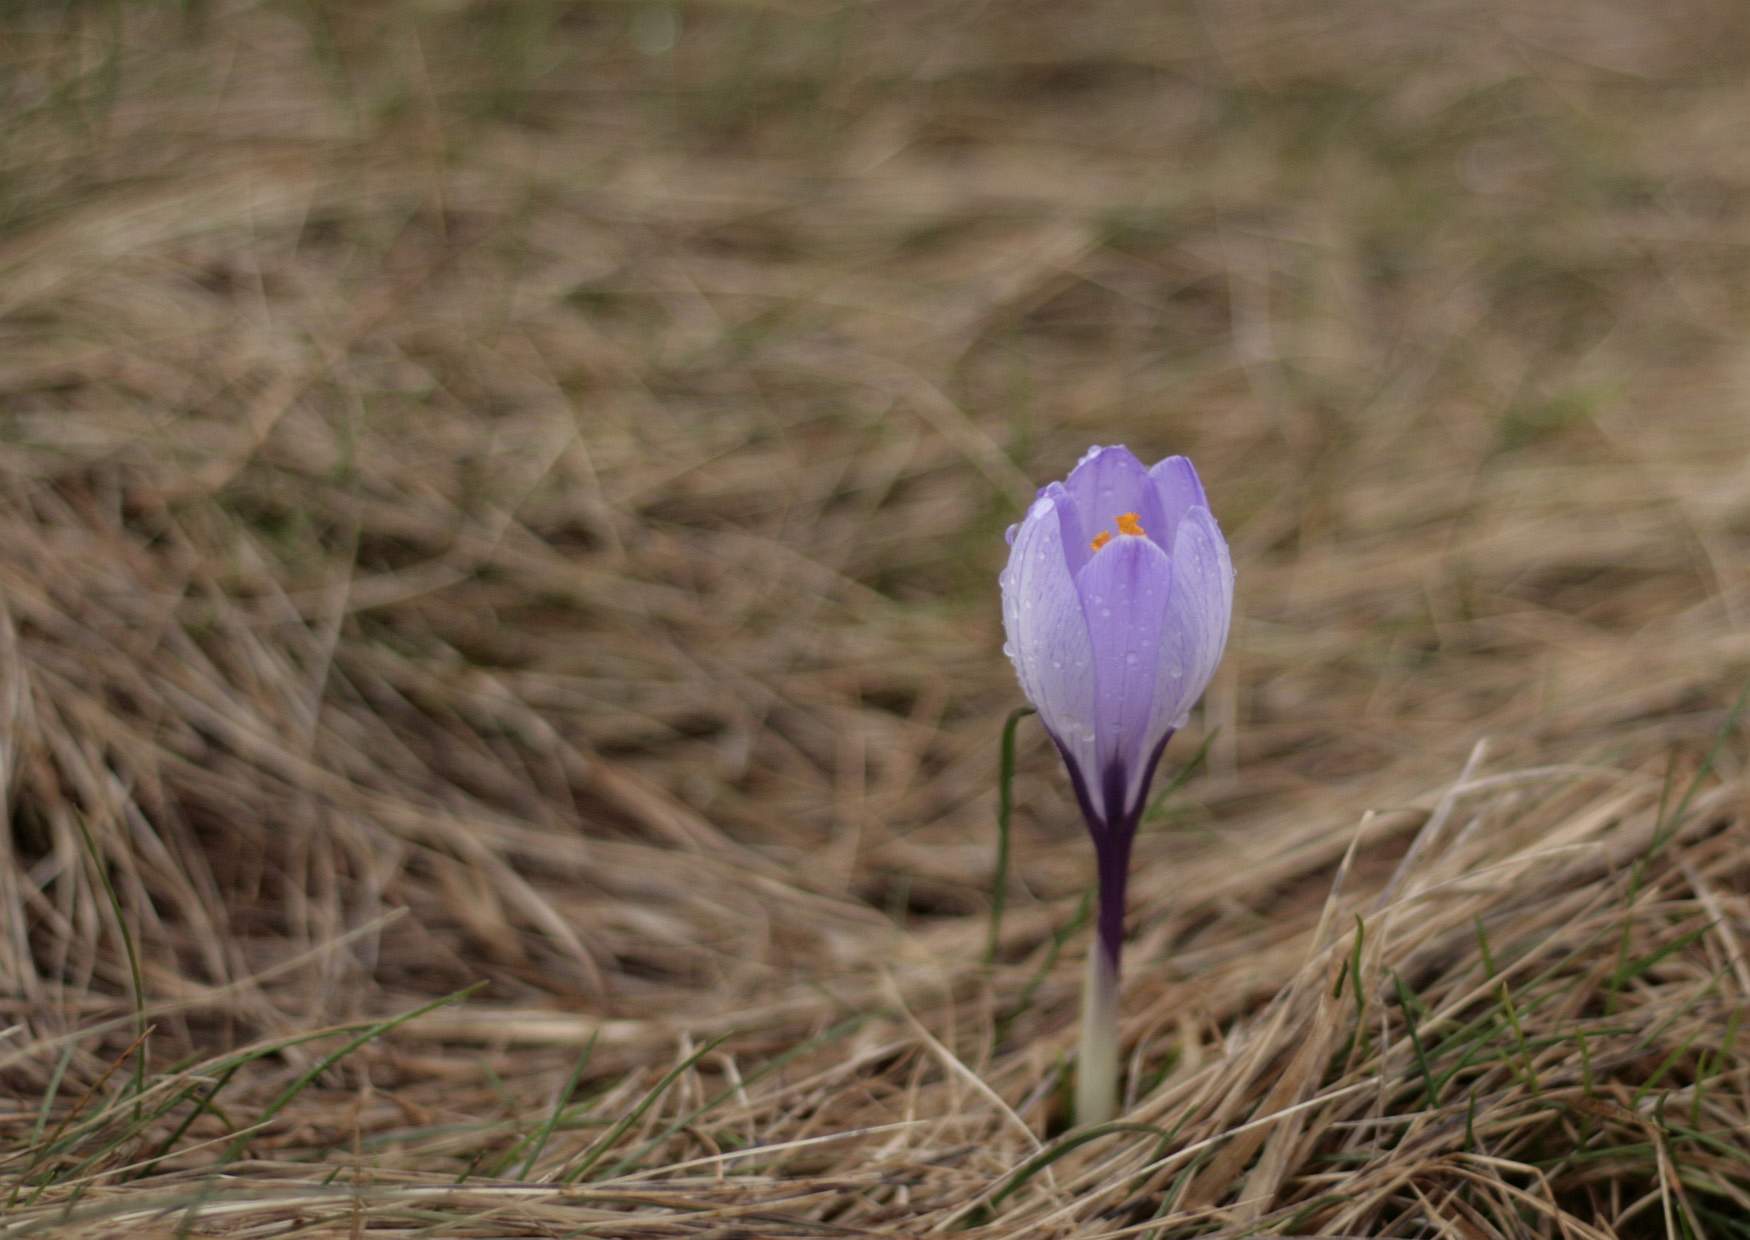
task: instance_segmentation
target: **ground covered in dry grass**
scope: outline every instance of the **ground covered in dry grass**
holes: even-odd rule
[[[1731,707],[1750,675],[1750,349],[1750,12],[1725,0],[1516,9],[1490,3],[790,3],[251,3],[13,4],[0,17],[0,953],[0,1234],[540,1236],[1750,1236],[1750,755]],[[1019,695],[999,648],[1000,530],[1091,441],[1197,459],[1240,568],[1228,661],[1168,765],[1207,755],[1143,830],[1132,891],[1125,1120],[1075,1133],[1064,1115],[1092,857],[1047,744],[1022,721],[1007,907],[989,964],[999,734]]]

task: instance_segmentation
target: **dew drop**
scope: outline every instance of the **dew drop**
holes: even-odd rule
[[[1125,659],[1126,665],[1135,665],[1138,661],[1138,655],[1134,652],[1127,652]]]

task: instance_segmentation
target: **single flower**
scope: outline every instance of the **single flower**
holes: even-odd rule
[[[1206,688],[1222,656],[1230,624],[1234,574],[1227,545],[1210,511],[1200,479],[1189,460],[1175,455],[1146,469],[1127,447],[1092,447],[1065,480],[1044,487],[1021,523],[1009,529],[1010,559],[1000,578],[1007,652],[1025,693],[1060,752],[1096,848],[1098,881],[1098,945],[1091,954],[1077,1095],[1077,1121],[1097,1122],[1110,1116],[1116,1097],[1117,997],[1126,883],[1131,845],[1161,753]]]

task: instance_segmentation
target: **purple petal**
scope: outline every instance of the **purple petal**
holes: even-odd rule
[[[1156,699],[1159,659],[1172,593],[1173,563],[1150,538],[1120,536],[1092,556],[1075,581],[1086,621],[1094,664],[1094,713],[1097,802],[1109,827],[1123,823],[1140,794],[1150,754],[1166,733]]]
[[[1162,640],[1158,652],[1156,715],[1150,726],[1158,730],[1175,730],[1183,725],[1190,709],[1206,690],[1225,649],[1231,618],[1234,574],[1227,545],[1207,508],[1191,507],[1179,523],[1172,556],[1173,580],[1165,611]]]
[[[1088,630],[1079,597],[1065,557],[1064,516],[1055,497],[1048,493],[1035,501],[1013,540],[1008,564],[1001,576],[1006,647],[1026,696],[1039,712],[1043,724],[1063,749],[1066,760],[1091,774],[1094,755],[1093,699],[1094,691]]]
[[[1099,532],[1117,533],[1116,519],[1120,514],[1137,513],[1144,531],[1164,551],[1171,547],[1170,536],[1166,533],[1167,519],[1160,502],[1159,488],[1151,483],[1149,472],[1127,447],[1116,445],[1090,448],[1063,484],[1074,504],[1085,540],[1091,541]],[[1079,571],[1090,550],[1085,541],[1079,551],[1072,547],[1070,557],[1072,571]]]
[[[1194,507],[1209,507],[1199,476],[1188,457],[1172,456],[1159,461],[1148,472],[1163,515],[1161,532],[1157,540],[1164,549],[1172,550],[1179,525],[1188,511]]]
[[[1091,552],[1089,544],[1092,534],[1084,531],[1082,519],[1071,496],[1062,482],[1051,482],[1039,492],[1040,497],[1051,500],[1059,523],[1067,570],[1072,578]]]

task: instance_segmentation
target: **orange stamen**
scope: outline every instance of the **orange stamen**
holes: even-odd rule
[[[1121,534],[1132,536],[1142,536],[1146,534],[1140,523],[1139,514],[1132,512],[1118,515],[1114,520]]]
[[[1108,531],[1101,531],[1091,542],[1092,550],[1096,552],[1105,546],[1112,538],[1112,534]]]

